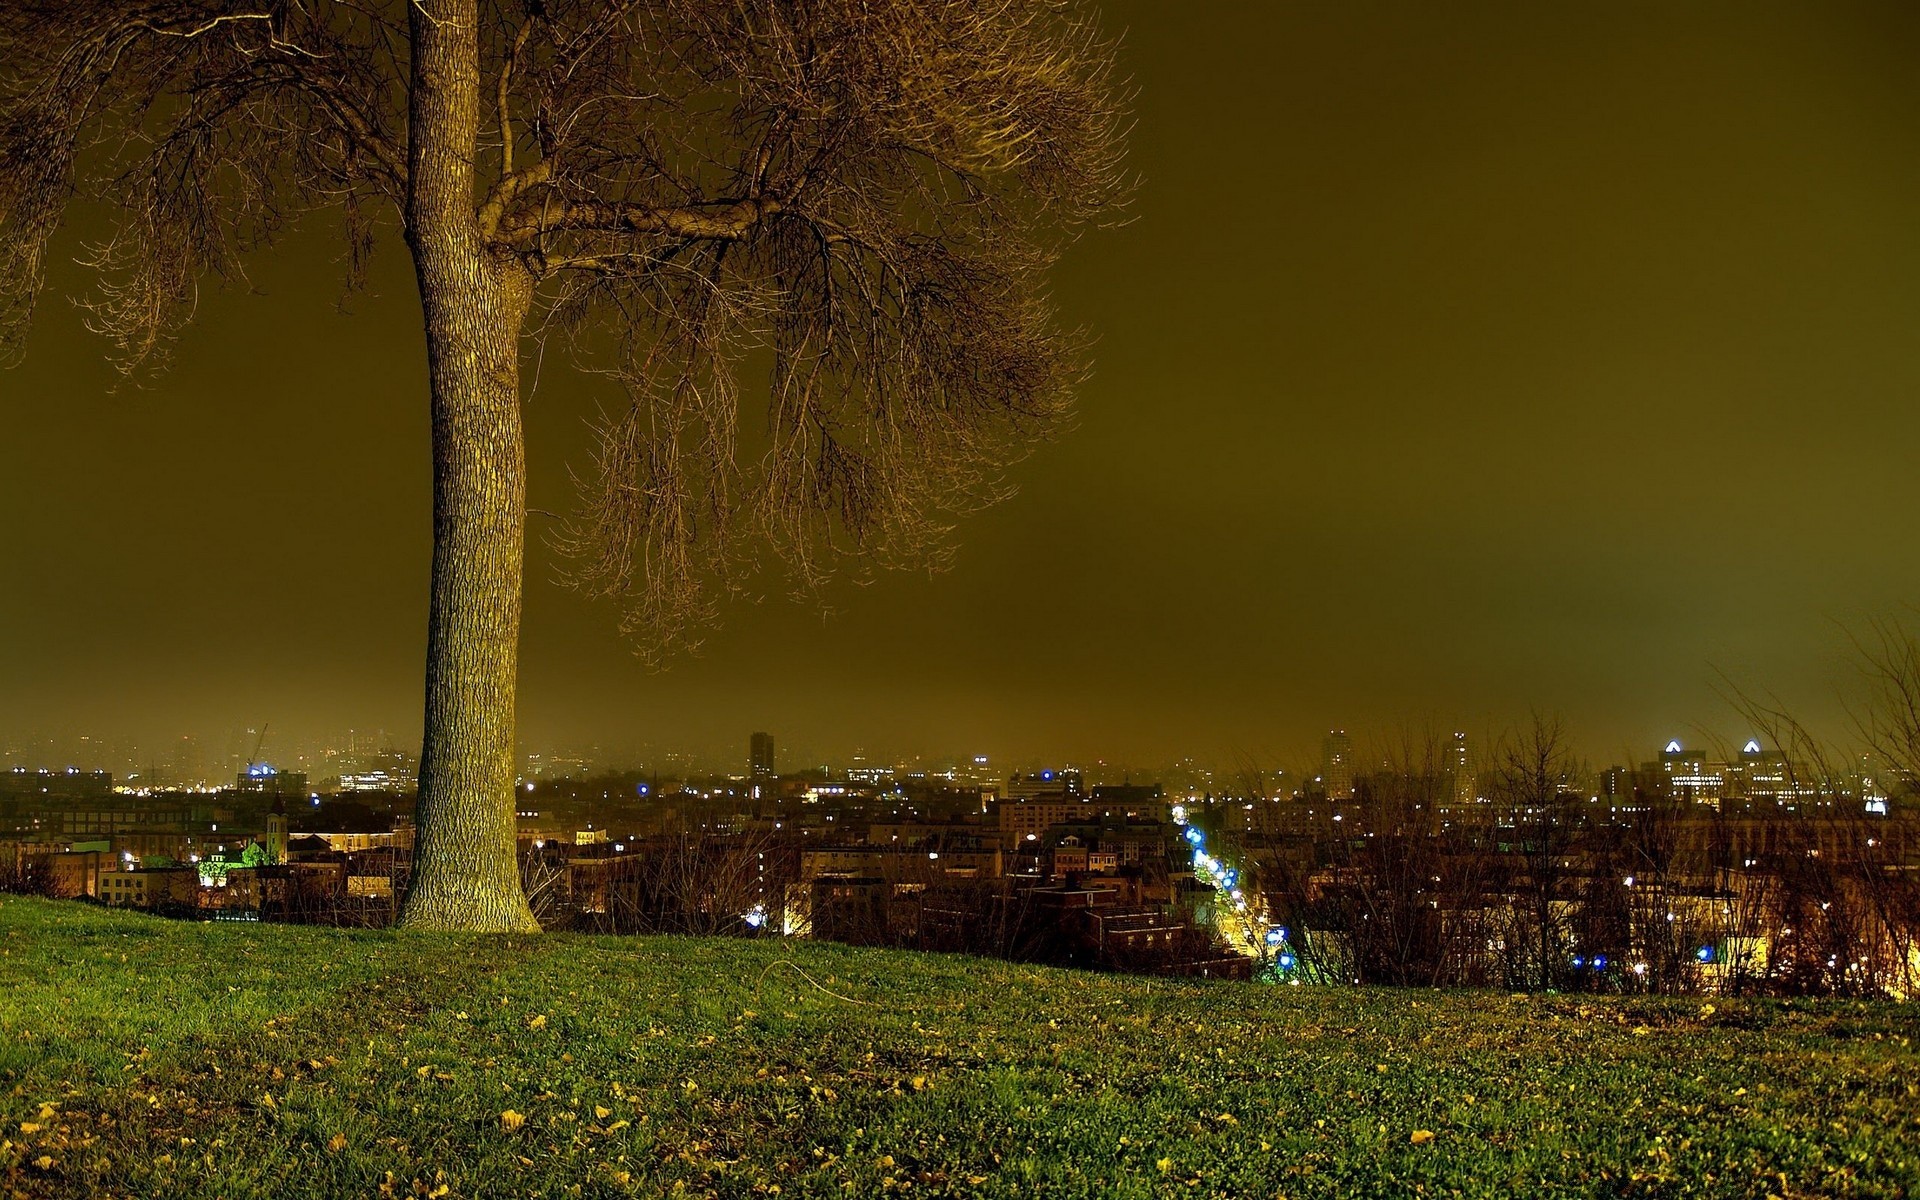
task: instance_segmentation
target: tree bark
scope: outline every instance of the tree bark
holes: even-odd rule
[[[494,932],[539,930],[522,891],[517,866],[515,808],[515,701],[525,518],[525,463],[518,389],[518,340],[531,295],[531,280],[516,260],[491,256],[482,241],[475,213],[475,157],[479,117],[478,25],[475,0],[412,0],[407,233],[423,305],[430,375],[434,477],[434,540],[429,611],[425,717],[413,883],[399,923],[410,928]]]

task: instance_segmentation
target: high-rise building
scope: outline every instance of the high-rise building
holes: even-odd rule
[[[776,775],[775,762],[775,746],[773,736],[765,732],[756,732],[751,735],[749,750],[749,762],[750,774],[754,777],[770,777]]]
[[[1354,794],[1354,774],[1351,739],[1344,730],[1332,730],[1324,740],[1321,780],[1325,792],[1330,800],[1350,800]]]
[[[1726,791],[1727,764],[1710,760],[1701,752],[1686,750],[1678,739],[1672,739],[1663,749],[1660,756],[1660,769],[1665,774],[1668,795],[1677,799],[1718,807]]]
[[[1447,765],[1451,773],[1452,799],[1456,807],[1469,807],[1475,804],[1477,799],[1476,781],[1467,738],[1463,732],[1455,732],[1447,751]]]

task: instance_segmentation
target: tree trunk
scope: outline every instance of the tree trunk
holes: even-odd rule
[[[430,593],[424,739],[419,778],[419,825],[412,886],[399,923],[410,928],[499,932],[539,930],[522,891],[517,866],[515,810],[515,701],[525,513],[524,448],[518,393],[518,340],[531,295],[531,279],[516,261],[491,257],[481,240],[474,208],[474,165],[479,117],[477,18],[475,0],[413,0],[407,233],[423,303],[430,373],[434,477],[434,544]]]

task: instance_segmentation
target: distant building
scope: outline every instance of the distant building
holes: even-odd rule
[[[757,779],[771,777],[776,774],[775,743],[772,734],[764,732],[755,732],[750,736],[749,755],[749,764],[750,774]]]
[[[1669,795],[1676,799],[1718,807],[1726,794],[1727,768],[1726,763],[1710,761],[1700,752],[1686,750],[1678,739],[1673,739],[1663,748],[1659,761]]]
[[[1048,769],[1024,775],[1015,775],[1009,779],[1003,793],[1004,798],[1012,801],[1035,800],[1068,800],[1079,801],[1085,797],[1083,775],[1078,769],[1068,768],[1059,770]]]
[[[137,868],[100,872],[96,881],[96,898],[108,904],[150,909],[165,906],[191,906],[197,904],[199,873],[195,867],[177,866],[171,867]]]
[[[1466,735],[1462,732],[1455,732],[1447,751],[1447,766],[1451,775],[1452,802],[1456,807],[1465,808],[1473,806],[1477,800],[1476,780]]]
[[[1354,774],[1352,744],[1350,737],[1344,730],[1332,730],[1323,741],[1323,757],[1320,777],[1323,789],[1327,797],[1334,800],[1351,800],[1354,795]]]
[[[399,749],[389,748],[381,751],[357,756],[339,775],[339,789],[343,791],[375,791],[400,793],[414,790],[417,784],[417,761],[414,755]]]
[[[17,767],[0,773],[0,797],[42,797],[66,799],[103,799],[113,795],[114,775],[105,771],[82,771],[71,767],[63,771],[33,770]]]
[[[281,797],[295,797],[304,799],[310,794],[308,776],[305,772],[281,771],[266,763],[253,763],[236,776],[235,791]]]

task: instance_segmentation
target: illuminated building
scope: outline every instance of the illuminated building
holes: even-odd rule
[[[253,763],[237,775],[235,786],[236,791],[282,797],[291,796],[303,799],[309,797],[308,778],[306,772],[280,771],[267,763]]]
[[[1718,807],[1726,793],[1727,764],[1719,762],[1710,762],[1701,753],[1685,750],[1678,739],[1673,739],[1664,747],[1660,757],[1660,768],[1664,776],[1669,795],[1673,798]]]
[[[1463,808],[1473,806],[1477,799],[1477,789],[1466,734],[1457,731],[1453,736],[1447,752],[1447,765],[1451,773],[1452,799],[1455,806]]]
[[[1323,741],[1323,758],[1320,778],[1324,792],[1329,799],[1338,800],[1352,799],[1354,792],[1354,776],[1351,739],[1344,730],[1332,730]]]
[[[1076,769],[1068,768],[1060,770],[1048,769],[1024,775],[1016,775],[1008,780],[1004,793],[1004,799],[1016,801],[1037,799],[1078,800],[1085,798],[1082,773]]]

